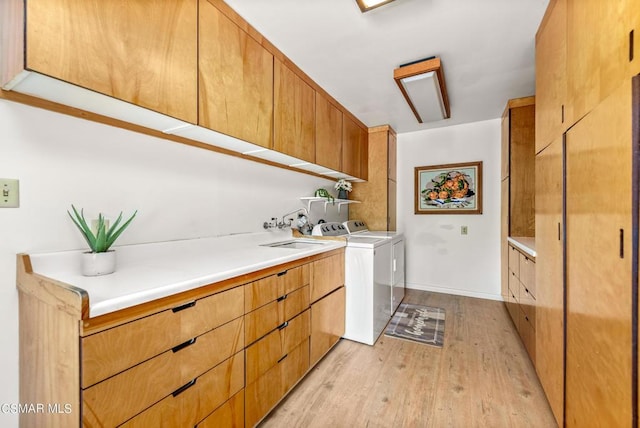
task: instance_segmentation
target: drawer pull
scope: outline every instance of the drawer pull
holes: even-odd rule
[[[193,338],[187,341],[172,348],[172,351],[175,353],[195,343],[197,339],[198,338]]]
[[[278,278],[279,277],[287,274],[288,271],[286,269],[285,271],[277,273]]]
[[[287,299],[288,295],[289,294],[286,294],[277,298],[277,302],[283,301],[283,300]]]
[[[173,308],[172,307],[172,312],[175,313],[195,306],[196,305],[196,301],[192,301],[177,307]]]
[[[281,330],[285,328],[290,324],[288,323],[290,322],[286,321],[284,323],[277,327],[279,331],[280,330]]]
[[[193,380],[179,388],[175,391],[172,394],[173,397],[176,397],[191,387],[196,384],[197,378],[194,378]]]
[[[277,363],[279,363],[285,359],[286,357],[287,359],[288,354],[286,354],[278,360]]]

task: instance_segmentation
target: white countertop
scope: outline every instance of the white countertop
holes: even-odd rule
[[[508,237],[507,239],[509,243],[526,253],[535,258],[537,254],[535,248],[535,237]]]
[[[225,236],[113,247],[117,255],[116,273],[96,277],[86,277],[81,274],[80,255],[84,250],[34,254],[29,254],[34,272],[39,274],[85,290],[89,297],[89,316],[94,317],[216,282],[309,256],[346,246],[345,240],[317,240],[322,245],[314,245],[309,248],[273,248],[260,245],[292,239],[291,231],[283,232],[260,232]]]

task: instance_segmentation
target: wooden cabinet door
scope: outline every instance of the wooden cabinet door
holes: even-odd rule
[[[536,277],[536,369],[559,427],[563,425],[564,375],[563,363],[564,355],[563,321],[564,299],[562,223],[563,195],[563,138],[559,137],[536,156],[535,164],[536,200],[535,226],[536,244],[536,268],[539,273]]]
[[[628,26],[628,31],[633,31],[634,46],[630,68],[630,75],[633,76],[640,74],[640,3],[636,0],[626,0],[627,12],[624,14],[629,18],[630,22]]]
[[[564,107],[566,95],[566,57],[567,53],[566,34],[567,0],[558,0],[551,3],[536,36],[536,98],[535,121],[535,152],[538,153],[564,132]]]
[[[361,178],[366,180],[368,172],[368,132],[364,130],[354,121],[346,115],[343,116],[343,139],[342,162],[342,172],[354,177]]]
[[[632,422],[632,315],[631,242],[633,238],[631,221],[632,183],[631,164],[632,156],[631,129],[631,82],[625,82],[596,108],[570,129],[566,135],[566,258],[567,315],[566,374],[566,426],[592,426],[595,420],[601,426],[631,426]]]
[[[273,120],[273,55],[214,6],[205,0],[200,0],[199,17],[199,113],[198,122],[201,126],[268,148],[272,148]]]
[[[331,349],[344,334],[345,330],[345,287],[341,287],[311,306],[311,330],[310,353],[310,364],[313,366]]]
[[[125,2],[113,2],[97,0],[31,0],[26,2],[26,68],[192,123],[197,122],[197,0],[177,0],[161,1],[133,0]]]
[[[622,25],[628,20],[625,16],[625,1],[579,0],[567,0],[567,77],[568,103],[566,112],[571,124],[579,120],[610,94],[628,77],[629,63],[629,37],[627,25]]]
[[[512,108],[510,112],[510,217],[509,235],[517,237],[534,237],[535,182],[535,106],[531,104],[524,106]]]
[[[342,165],[342,126],[343,116],[342,112],[320,93],[316,92],[315,98],[316,108],[315,133],[315,162],[318,164],[336,171],[341,171]]]
[[[509,178],[504,178],[501,183],[501,262],[501,294],[504,301],[507,301],[508,295],[509,258],[509,247],[507,239],[509,235]]]
[[[275,60],[274,67],[274,144],[273,148],[277,151],[310,162],[315,162],[315,90],[310,86],[279,60]]]

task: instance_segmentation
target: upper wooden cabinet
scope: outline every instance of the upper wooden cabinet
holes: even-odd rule
[[[315,162],[315,90],[281,61],[276,60],[274,66],[274,149],[278,151],[309,162]]]
[[[202,126],[268,148],[272,148],[273,124],[273,55],[218,9],[205,0],[200,0],[199,15],[199,98],[199,114],[198,123]]]
[[[566,38],[567,0],[555,0],[550,3],[536,36],[536,90],[535,135],[536,133],[535,152],[539,152],[565,131],[566,77],[566,53],[567,47]]]
[[[396,133],[389,125],[369,128],[368,147],[368,161],[370,165],[367,182],[361,183],[354,183],[352,195],[353,199],[363,202],[349,207],[349,218],[364,220],[372,230],[395,230],[396,226],[396,158]]]
[[[315,162],[318,164],[334,170],[340,171],[342,167],[342,137],[343,113],[336,107],[325,97],[317,91],[315,95],[316,110],[315,133]]]
[[[349,175],[366,180],[368,176],[368,130],[359,126],[356,122],[346,115],[343,116],[343,138],[342,161],[342,171]]]
[[[508,232],[509,236],[522,237],[530,237],[534,236],[535,217],[534,219],[535,201],[534,187],[535,183],[535,97],[526,97],[509,101],[503,117],[503,142],[505,138],[505,133],[508,132],[508,148],[509,182],[508,201],[502,201],[509,204],[509,219]]]
[[[629,28],[625,24],[629,18],[625,16],[626,4],[634,1],[567,0],[567,63],[568,103],[566,113],[572,124],[578,121],[618,87],[629,75]]]
[[[197,120],[197,0],[146,1],[108,2],[97,0],[30,0],[26,2],[26,68],[50,76],[195,124]]]

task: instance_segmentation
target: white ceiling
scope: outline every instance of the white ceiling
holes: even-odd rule
[[[337,100],[368,126],[389,124],[399,133],[485,120],[500,117],[508,99],[532,95],[535,91],[534,64],[535,34],[549,0],[399,0],[363,14],[354,0],[226,0],[226,2]],[[393,79],[393,70],[401,64],[430,56],[437,56],[441,58],[451,106],[451,118],[425,124],[418,123]]]

